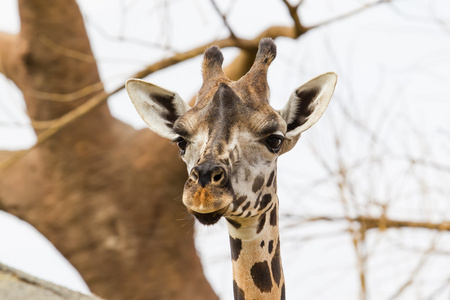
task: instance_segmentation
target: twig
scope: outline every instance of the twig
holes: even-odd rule
[[[436,299],[438,295],[443,293],[450,285],[450,277],[442,283],[429,297],[426,297],[427,300],[431,300]]]
[[[237,38],[227,20],[227,16],[221,12],[215,1],[216,0],[210,0],[210,1],[212,5],[215,10],[219,15],[221,17],[225,27],[228,29],[229,33],[231,38],[235,39]]]
[[[345,19],[353,16],[363,11],[378,5],[390,2],[393,0],[380,0],[375,2],[364,5],[356,9],[343,14],[338,16],[319,23],[308,28],[309,29],[313,29],[327,25],[331,23]]]
[[[42,43],[42,44],[46,46],[52,50],[56,53],[84,62],[89,63],[95,63],[95,58],[90,54],[86,54],[72,49],[66,48],[60,45],[59,45],[46,36],[45,35],[41,35],[40,34],[39,39]]]
[[[114,36],[110,34],[99,25],[86,16],[84,16],[86,24],[87,23],[88,24],[101,35],[104,39],[109,40],[115,42],[126,42],[140,46],[148,48],[151,48],[165,50],[175,52],[172,48],[162,44],[154,43],[143,40],[130,38],[126,38],[121,36]]]
[[[26,150],[20,151],[15,152],[12,156],[7,159],[0,162],[0,170],[5,170],[21,158],[30,151],[40,145],[51,137],[55,134],[60,130],[86,114],[91,111],[95,108],[103,104],[107,99],[107,98],[121,90],[124,87],[121,87],[108,94],[104,92],[98,94],[79,106],[68,113],[50,123],[49,124],[48,128],[37,136],[37,142],[30,148]]]
[[[429,249],[424,253],[423,254],[420,260],[413,271],[411,273],[407,281],[398,289],[396,293],[389,298],[390,300],[396,299],[414,282],[415,278],[420,271],[422,270],[430,256],[433,252],[435,248],[435,245],[436,241],[433,241],[433,242]]]
[[[300,19],[298,13],[298,8],[302,3],[304,1],[300,1],[297,5],[292,5],[287,1],[289,0],[282,0],[283,4],[284,3],[288,10],[290,15],[294,22],[294,26],[296,31],[296,35],[299,36],[306,32],[308,29],[301,24]]]
[[[352,241],[354,249],[357,259],[357,265],[359,272],[360,294],[360,300],[366,300],[366,277],[365,273],[366,267],[366,257],[363,252],[363,248],[365,239],[365,235],[362,225],[360,230],[353,229],[351,230],[352,236]]]
[[[102,82],[98,82],[91,85],[85,87],[77,91],[70,93],[63,93],[65,94],[57,93],[53,93],[37,91],[32,90],[28,93],[32,96],[40,100],[44,100],[58,102],[71,102],[99,91],[103,90],[103,86]]]

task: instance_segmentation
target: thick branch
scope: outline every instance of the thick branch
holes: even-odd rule
[[[0,33],[0,72],[17,84],[17,79],[20,73],[18,69],[19,65],[17,62],[17,56],[18,36],[1,32]]]
[[[83,300],[99,300],[101,299],[95,296],[85,295],[51,283],[34,277],[23,272],[14,269],[0,263],[0,299],[5,300],[15,300],[38,299],[68,300],[72,299]]]
[[[7,33],[0,32],[0,73],[1,73],[8,77],[7,74],[7,70],[9,66],[7,63],[8,62],[11,55],[11,49],[15,39],[15,36]]]
[[[30,151],[43,143],[53,136],[58,132],[73,122],[79,119],[89,112],[105,103],[108,97],[115,92],[108,94],[104,93],[98,94],[89,100],[61,117],[49,123],[48,128],[40,133],[37,137],[37,142],[29,149],[22,151],[18,151],[11,155],[5,160],[0,160],[0,172],[6,169],[20,159]]]
[[[450,231],[450,222],[435,223],[429,222],[419,222],[409,221],[395,220],[384,217],[375,217],[359,216],[354,218],[336,217],[317,217],[311,218],[306,220],[306,222],[325,221],[346,221],[357,222],[361,224],[363,230],[378,229],[382,231],[387,229],[404,228],[416,228],[433,230],[444,231]]]
[[[92,53],[81,15],[75,1],[67,0],[19,0],[19,9],[21,21],[20,44],[25,45],[20,49],[14,49],[22,58],[16,62],[25,69],[25,76],[16,84],[22,89],[27,106],[28,113],[32,120],[43,121],[53,120],[62,116],[87,101],[90,97],[81,97],[66,102],[47,99],[44,95],[59,94],[72,94],[91,86],[99,83],[100,81],[95,59]],[[103,113],[107,112],[105,107]],[[97,91],[101,92],[102,88]]]
[[[221,48],[236,47],[242,49],[242,50],[253,51],[257,49],[260,39],[264,37],[272,37],[270,38],[285,37],[296,38],[295,31],[293,27],[277,26],[272,26],[261,32],[258,36],[251,40],[245,39],[235,39],[231,37],[211,42],[185,52],[173,55],[173,56],[153,64],[133,75],[136,78],[143,78],[159,70],[169,67],[178,63],[197,56],[203,54],[208,47],[215,45]]]
[[[242,50],[238,55],[233,61],[233,62],[228,65],[223,69],[228,78],[232,80],[237,80],[246,74],[253,64],[256,56],[257,51],[256,50]]]
[[[359,216],[353,220],[361,223],[365,230],[374,229],[378,229],[383,230],[393,228],[418,228],[434,230],[445,231],[450,231],[450,222],[435,223],[429,222],[420,222],[408,221],[394,220],[384,217],[377,218],[371,217]]]

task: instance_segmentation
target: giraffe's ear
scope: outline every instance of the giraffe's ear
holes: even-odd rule
[[[190,109],[190,106],[180,98],[177,94],[139,79],[131,79],[127,81],[126,86],[127,91],[137,111],[144,121],[152,131],[165,138],[173,140],[177,137],[172,128],[176,120]]]
[[[286,122],[287,124],[286,142],[282,150],[285,152],[289,151],[295,144],[303,131],[307,130],[318,121],[326,109],[333,94],[337,81],[337,75],[334,73],[325,73],[313,79],[296,89],[292,94],[287,104],[279,113]]]

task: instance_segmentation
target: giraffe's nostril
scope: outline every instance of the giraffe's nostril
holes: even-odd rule
[[[189,177],[190,177],[191,180],[195,182],[197,182],[199,177],[199,175],[195,167],[191,172]]]
[[[217,166],[213,169],[211,177],[212,175],[211,183],[215,185],[222,186],[223,186],[227,183],[227,179],[226,172],[224,168],[219,166]]]
[[[209,185],[222,186],[227,183],[227,178],[225,169],[223,167],[209,163],[204,163],[193,168],[191,172],[190,177],[193,181],[198,183],[203,187]]]

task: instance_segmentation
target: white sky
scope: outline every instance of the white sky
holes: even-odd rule
[[[294,150],[279,159],[279,192],[283,226],[282,233],[282,254],[287,285],[287,294],[290,299],[358,299],[357,264],[346,223],[300,223],[301,216],[343,216],[343,209],[335,183],[336,175],[330,179],[324,164],[336,172],[339,160],[348,166],[355,166],[348,175],[354,187],[344,192],[347,197],[354,200],[350,215],[363,214],[378,216],[382,208],[379,203],[389,204],[389,218],[440,221],[450,219],[450,181],[449,173],[418,165],[412,165],[404,157],[435,162],[450,167],[450,92],[448,88],[450,63],[450,5],[449,1],[401,0],[390,6],[380,6],[343,21],[311,31],[296,41],[277,39],[278,55],[268,72],[273,106],[279,108],[283,106],[291,91],[302,83],[323,72],[334,71],[340,76],[336,93],[322,120],[306,133]],[[225,37],[227,33],[206,0],[160,1],[128,1],[84,0],[79,2],[86,19],[88,31],[105,86],[110,90],[121,84],[135,71],[166,56],[166,52],[152,48],[118,43],[106,36],[120,36],[171,46],[177,51],[183,51],[215,38]],[[368,255],[368,291],[372,299],[389,299],[404,282],[422,259],[422,253],[431,243],[447,254],[428,257],[415,282],[398,299],[450,299],[450,289],[444,285],[450,278],[450,237],[446,235],[417,230],[393,230],[369,233],[365,247]],[[62,259],[55,257],[54,251],[44,240],[14,218],[0,213],[0,261],[41,277],[83,291],[87,290]],[[224,299],[232,299],[231,271],[226,226],[221,223],[214,227],[197,227],[197,243],[206,273],[217,293]],[[250,38],[270,24],[290,25],[288,14],[280,1],[252,1],[221,1],[221,10],[230,12],[228,19],[238,37]],[[26,117],[20,94],[11,83],[0,78],[0,148],[13,149],[29,147],[36,140]],[[145,79],[177,92],[186,100],[193,96],[201,84],[200,57],[150,76]],[[364,1],[304,0],[301,17],[305,25],[312,25],[360,6]],[[137,127],[145,126],[122,91],[109,100],[110,109],[115,116]],[[0,6],[0,31],[17,32],[19,25],[15,1],[1,1]],[[238,51],[225,49],[225,64],[230,63]],[[340,152],[335,149],[336,137],[341,145]],[[288,219],[288,213],[298,217]]]

